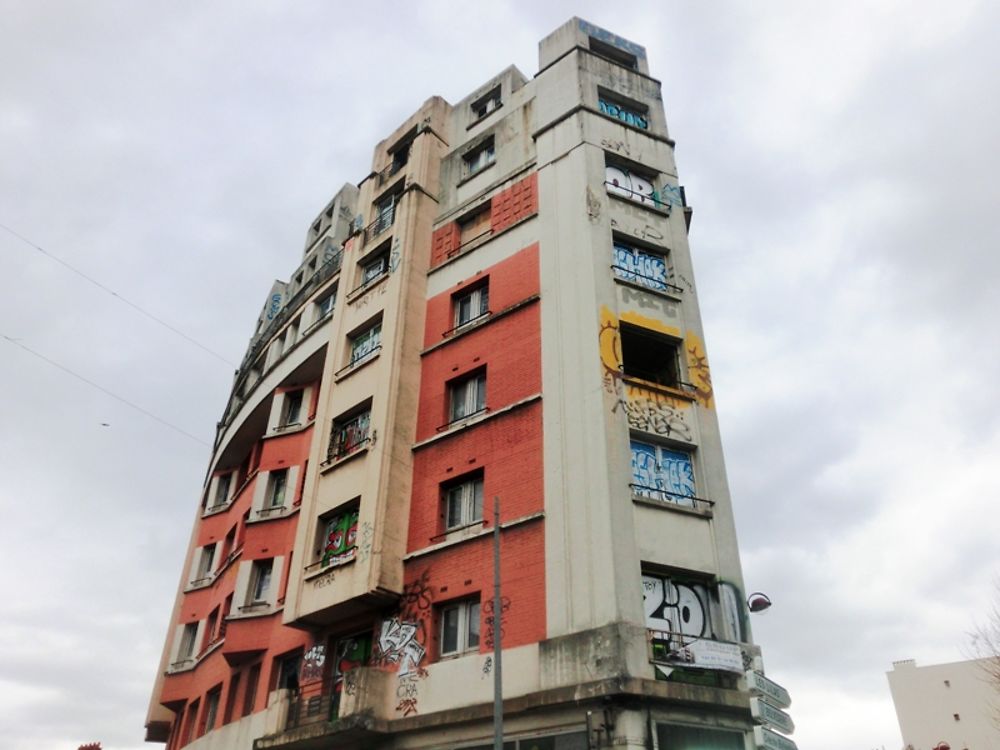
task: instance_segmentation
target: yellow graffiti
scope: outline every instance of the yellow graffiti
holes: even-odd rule
[[[685,338],[685,353],[689,379],[694,388],[697,401],[707,408],[713,408],[713,390],[710,371],[703,343],[699,337],[692,332],[688,332]]]
[[[668,326],[658,319],[647,317],[637,312],[631,311],[622,312],[621,320],[625,322],[671,336],[675,338],[681,338],[680,329],[674,326]],[[602,308],[602,313],[606,309]]]
[[[618,321],[614,313],[605,306],[601,307],[601,319],[599,335],[599,344],[601,360],[606,371],[616,376],[620,374],[622,365],[621,342],[618,325]]]

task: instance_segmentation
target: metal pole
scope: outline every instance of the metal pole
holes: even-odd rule
[[[499,496],[494,496],[494,505],[493,553],[494,559],[494,597],[492,611],[493,621],[492,625],[494,645],[494,750],[503,750],[502,682],[501,655],[501,630],[500,626],[502,609],[500,567],[500,505]]]

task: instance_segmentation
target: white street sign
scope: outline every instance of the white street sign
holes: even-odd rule
[[[764,748],[767,750],[798,750],[795,742],[783,736],[761,726],[755,726],[754,731],[755,743],[758,748]]]
[[[745,673],[750,690],[769,699],[771,703],[776,705],[781,708],[785,708],[789,707],[791,703],[791,698],[787,690],[758,672],[752,670]]]
[[[794,723],[790,715],[772,705],[762,698],[756,697],[752,697],[750,703],[752,717],[760,723],[786,734],[792,734],[794,731]]]

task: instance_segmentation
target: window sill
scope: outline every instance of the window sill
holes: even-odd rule
[[[540,295],[534,294],[495,313],[491,312],[448,332],[443,340],[435,343],[421,351],[420,356],[424,356],[429,353],[481,328],[540,299]]]
[[[322,475],[347,462],[368,452],[369,448],[370,438],[368,438],[364,444],[356,448],[350,452],[321,463],[320,468],[320,474]]]
[[[714,514],[711,502],[700,498],[690,498],[694,501],[692,507],[668,500],[661,500],[640,494],[633,489],[630,494],[633,503],[659,509],[707,519],[713,518]]]
[[[340,382],[372,362],[378,360],[381,352],[381,344],[375,350],[360,358],[333,374],[333,378],[334,382]]]
[[[466,175],[456,183],[456,188],[459,188],[470,182],[485,173],[496,165],[496,160],[493,161]]]
[[[496,238],[514,229],[523,223],[536,217],[539,213],[535,212],[522,217],[511,224],[498,231],[492,231],[482,234],[462,245],[451,255],[437,265],[429,269],[426,273],[429,275],[454,262]]]
[[[324,575],[355,562],[357,555],[357,548],[356,546],[334,557],[323,566],[320,562],[314,563],[304,568],[304,581],[313,581],[320,578]]]
[[[636,376],[622,373],[622,381],[627,385],[655,392],[694,403],[697,399],[697,395],[690,391],[679,387],[663,385],[654,381],[650,381]]]
[[[279,613],[283,610],[282,606],[273,605],[269,602],[261,602],[241,606],[236,609],[240,610],[235,614],[230,614],[225,618],[228,622],[270,616]]]
[[[671,214],[670,209],[670,204],[665,204],[664,208],[659,207],[647,200],[639,200],[625,196],[613,189],[613,186],[609,187],[607,183],[604,183],[609,197],[622,202],[630,206],[637,206],[665,218],[669,218]]]
[[[471,130],[479,125],[483,123],[503,108],[503,103],[501,102],[492,110],[483,115],[478,117],[469,124],[466,128],[467,131]]]
[[[249,525],[282,519],[292,515],[300,510],[298,506],[286,507],[288,506],[279,506],[277,507],[272,507],[257,509],[246,522]]]
[[[387,269],[384,273],[364,283],[350,292],[349,292],[344,301],[349,305],[365,294],[378,286],[389,278],[390,274]]]
[[[441,440],[461,433],[466,430],[508,413],[516,409],[542,399],[542,394],[538,393],[493,411],[489,411],[478,417],[474,417],[455,423],[451,427],[414,444],[410,449],[415,451]]]
[[[481,529],[470,531],[455,538],[450,538],[404,555],[402,559],[405,561],[434,553],[440,550],[492,535],[493,527],[488,525],[488,521],[484,520],[465,528],[470,529],[474,526],[481,525]],[[537,520],[544,519],[545,515],[543,510],[501,523],[500,528],[504,530]],[[457,529],[446,534],[450,536],[463,529]]]
[[[280,425],[261,437],[265,440],[301,432],[314,425],[315,419],[315,414],[303,422],[298,422],[285,425]]]
[[[202,661],[221,646],[224,642],[224,636],[218,638],[207,646],[200,654],[181,660],[171,663],[165,672],[166,675],[174,675],[194,670]]]
[[[612,274],[614,281],[618,284],[628,287],[676,302],[682,302],[681,291],[671,292],[673,291],[657,289],[646,285],[641,282],[632,281],[624,278],[616,272]]]

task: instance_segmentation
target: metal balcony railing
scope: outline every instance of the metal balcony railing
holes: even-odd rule
[[[633,494],[639,496],[679,506],[702,510],[711,510],[715,503],[711,500],[681,493],[670,491],[659,487],[630,483],[629,486]]]
[[[659,278],[648,276],[619,265],[612,265],[611,268],[619,278],[647,287],[654,290],[674,293],[679,294],[683,292],[683,288]]]

